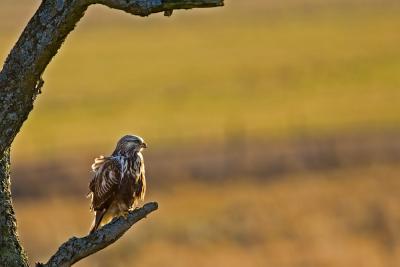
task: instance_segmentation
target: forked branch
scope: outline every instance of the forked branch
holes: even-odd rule
[[[153,211],[157,210],[158,206],[157,202],[152,202],[146,204],[141,208],[129,212],[126,218],[122,217],[115,219],[111,222],[93,233],[87,236],[81,238],[73,237],[59,247],[58,251],[54,254],[46,264],[37,263],[37,267],[67,267],[72,265],[82,259],[110,245],[116,241],[129,229],[137,222],[145,217]]]

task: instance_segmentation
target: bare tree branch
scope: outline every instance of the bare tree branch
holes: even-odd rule
[[[145,217],[150,213],[158,209],[158,204],[155,202],[151,202],[146,204],[141,208],[129,212],[126,218],[122,217],[115,219],[111,222],[93,233],[87,236],[80,238],[73,237],[63,244],[62,244],[58,250],[50,259],[46,264],[37,263],[37,267],[67,267],[92,254],[110,245],[116,241],[129,229],[137,222]]]
[[[164,12],[168,12],[177,9],[183,9],[202,8],[223,6],[223,0],[92,0],[94,2],[105,5],[111,8],[123,10],[131,14],[136,15],[143,16],[147,16],[153,13]]]

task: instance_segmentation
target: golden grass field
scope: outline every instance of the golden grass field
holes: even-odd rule
[[[80,262],[75,266],[219,267],[400,267],[400,164],[399,128],[400,118],[400,16],[400,4],[393,0],[226,0],[226,7],[208,10],[176,11],[170,19],[157,14],[148,18],[137,18],[98,6],[91,7],[44,73],[45,86],[14,144],[12,154],[15,201],[20,236],[32,262],[46,260],[68,237],[85,235],[91,223],[88,200],[84,197],[88,180],[90,161],[99,154],[109,153],[120,136],[128,132],[142,135],[150,145],[145,155],[150,177],[150,185],[146,201],[159,201],[159,210],[142,221],[114,245]],[[4,59],[40,2],[29,0],[1,0],[0,5],[0,61]],[[307,148],[309,138],[328,138],[328,142],[312,143],[330,146],[329,138],[350,133],[353,137],[337,145],[342,152],[336,155],[340,164],[318,168],[301,168],[297,160],[285,167],[291,171],[278,172],[283,160],[299,157],[303,165],[313,151],[292,150],[294,140]],[[354,142],[358,150],[353,161],[345,152]],[[210,157],[217,162],[209,168],[205,167]],[[271,163],[276,162],[278,173],[271,171]],[[376,132],[376,138],[362,138]],[[258,170],[248,171],[256,162]],[[287,145],[274,146],[277,140]],[[235,167],[236,173],[225,169]],[[283,146],[285,154],[278,154]]]
[[[157,200],[161,208],[131,230],[114,245],[83,261],[76,266],[138,266],[161,267],[169,266],[184,267],[188,266],[255,267],[263,266],[286,267],[315,266],[327,267],[348,266],[379,267],[398,266],[400,260],[399,247],[400,237],[400,211],[399,207],[400,193],[399,167],[387,166],[369,166],[371,167],[332,171],[328,173],[304,173],[293,176],[286,176],[277,182],[267,183],[249,178],[237,183],[189,183],[178,185],[166,192],[150,192],[147,200]],[[59,245],[73,235],[82,236],[87,233],[91,220],[88,210],[88,202],[80,197],[36,201],[16,201],[16,209],[22,240],[32,260],[45,260],[57,249]]]

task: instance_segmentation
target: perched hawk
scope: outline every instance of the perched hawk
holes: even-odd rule
[[[101,156],[93,162],[92,169],[95,173],[89,185],[90,193],[87,195],[91,197],[91,208],[95,213],[95,218],[90,233],[93,232],[103,225],[109,222],[112,218],[126,214],[132,207],[137,205],[138,200],[143,200],[146,189],[145,170],[143,157],[141,151],[148,146],[141,137],[132,135],[126,135],[119,140],[115,149],[111,156],[107,157]]]

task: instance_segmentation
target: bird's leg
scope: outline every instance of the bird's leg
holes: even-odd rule
[[[123,211],[121,215],[125,220],[128,218],[129,210],[125,210],[127,211]]]
[[[140,209],[139,207],[133,207],[129,208],[129,209],[122,212],[121,215],[124,219],[128,219],[127,218],[129,214],[129,212]]]

